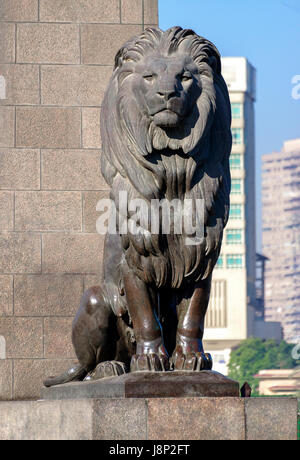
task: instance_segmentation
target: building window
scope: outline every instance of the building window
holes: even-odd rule
[[[229,216],[231,219],[242,219],[242,205],[240,204],[232,204],[230,207],[230,211]]]
[[[234,254],[236,255],[227,255],[227,267],[228,269],[243,268],[243,255],[237,254],[239,255]]]
[[[219,269],[223,268],[223,257],[224,256],[220,255],[218,260],[216,264],[216,268],[220,268]]]
[[[211,292],[209,304],[205,321],[205,326],[208,328],[222,328],[227,327],[227,297],[226,280],[213,280],[211,286]]]
[[[240,154],[231,154],[230,159],[230,168],[233,169],[241,169],[242,167],[242,155]]]
[[[231,106],[232,114],[232,118],[235,119],[241,119],[242,117],[242,107],[243,107],[241,103],[232,103]]]
[[[226,243],[229,244],[241,244],[242,242],[242,230],[240,229],[230,229],[226,230]]]
[[[233,142],[234,145],[238,145],[242,144],[243,140],[243,132],[242,128],[232,128],[232,132]]]
[[[232,179],[232,183],[231,192],[233,194],[241,194],[242,192],[242,179]]]
[[[225,356],[222,354],[214,354],[213,358],[213,362],[219,364],[226,364]]]

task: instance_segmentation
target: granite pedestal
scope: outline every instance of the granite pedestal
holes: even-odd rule
[[[0,402],[0,440],[112,440],[123,441],[152,440],[156,441],[197,440],[297,440],[297,400],[290,398],[203,398],[185,397],[181,398],[119,398],[36,401]]]

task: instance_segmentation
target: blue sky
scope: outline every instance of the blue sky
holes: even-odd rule
[[[257,69],[256,135],[256,173],[258,208],[257,230],[258,238],[258,245],[260,245],[260,155],[281,149],[284,140],[300,138],[300,99],[296,100],[292,98],[292,77],[300,74],[300,0],[159,0],[159,25],[163,30],[175,25],[193,29],[199,34],[212,41],[218,48],[222,56],[246,56]]]

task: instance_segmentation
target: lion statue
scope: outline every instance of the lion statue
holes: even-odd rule
[[[73,323],[72,340],[79,364],[58,377],[50,377],[43,383],[47,386],[78,380],[121,374],[125,372],[178,370],[199,371],[212,368],[211,356],[204,353],[202,344],[205,316],[209,301],[212,273],[220,252],[223,233],[229,214],[230,177],[229,158],[232,144],[231,129],[231,110],[227,87],[221,74],[220,54],[214,45],[191,30],[174,27],[166,31],[150,27],[127,42],[116,55],[114,71],[103,101],[101,117],[101,130],[103,149],[101,159],[102,173],[111,190],[111,198],[115,204],[118,226],[116,233],[107,233],[105,243],[103,278],[101,287],[92,287],[85,292]],[[130,200],[140,199],[149,204],[154,200],[175,200],[180,203],[187,199],[194,204],[200,199],[203,203],[203,237],[194,244],[187,244],[185,229],[181,234],[175,231],[176,209],[171,216],[170,232],[163,232],[159,221],[159,230],[155,233],[145,229],[142,220],[135,221],[140,231],[121,230],[131,217],[131,213],[120,205],[120,192],[126,193]]]

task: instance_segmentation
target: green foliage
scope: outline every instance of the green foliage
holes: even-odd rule
[[[254,396],[258,394],[258,379],[253,378],[260,370],[269,369],[291,369],[300,365],[300,360],[297,361],[293,360],[292,356],[293,344],[289,344],[284,341],[278,342],[274,340],[264,340],[256,338],[251,338],[244,341],[235,349],[231,353],[229,365],[229,377],[237,381],[242,385],[247,381],[252,387]]]

